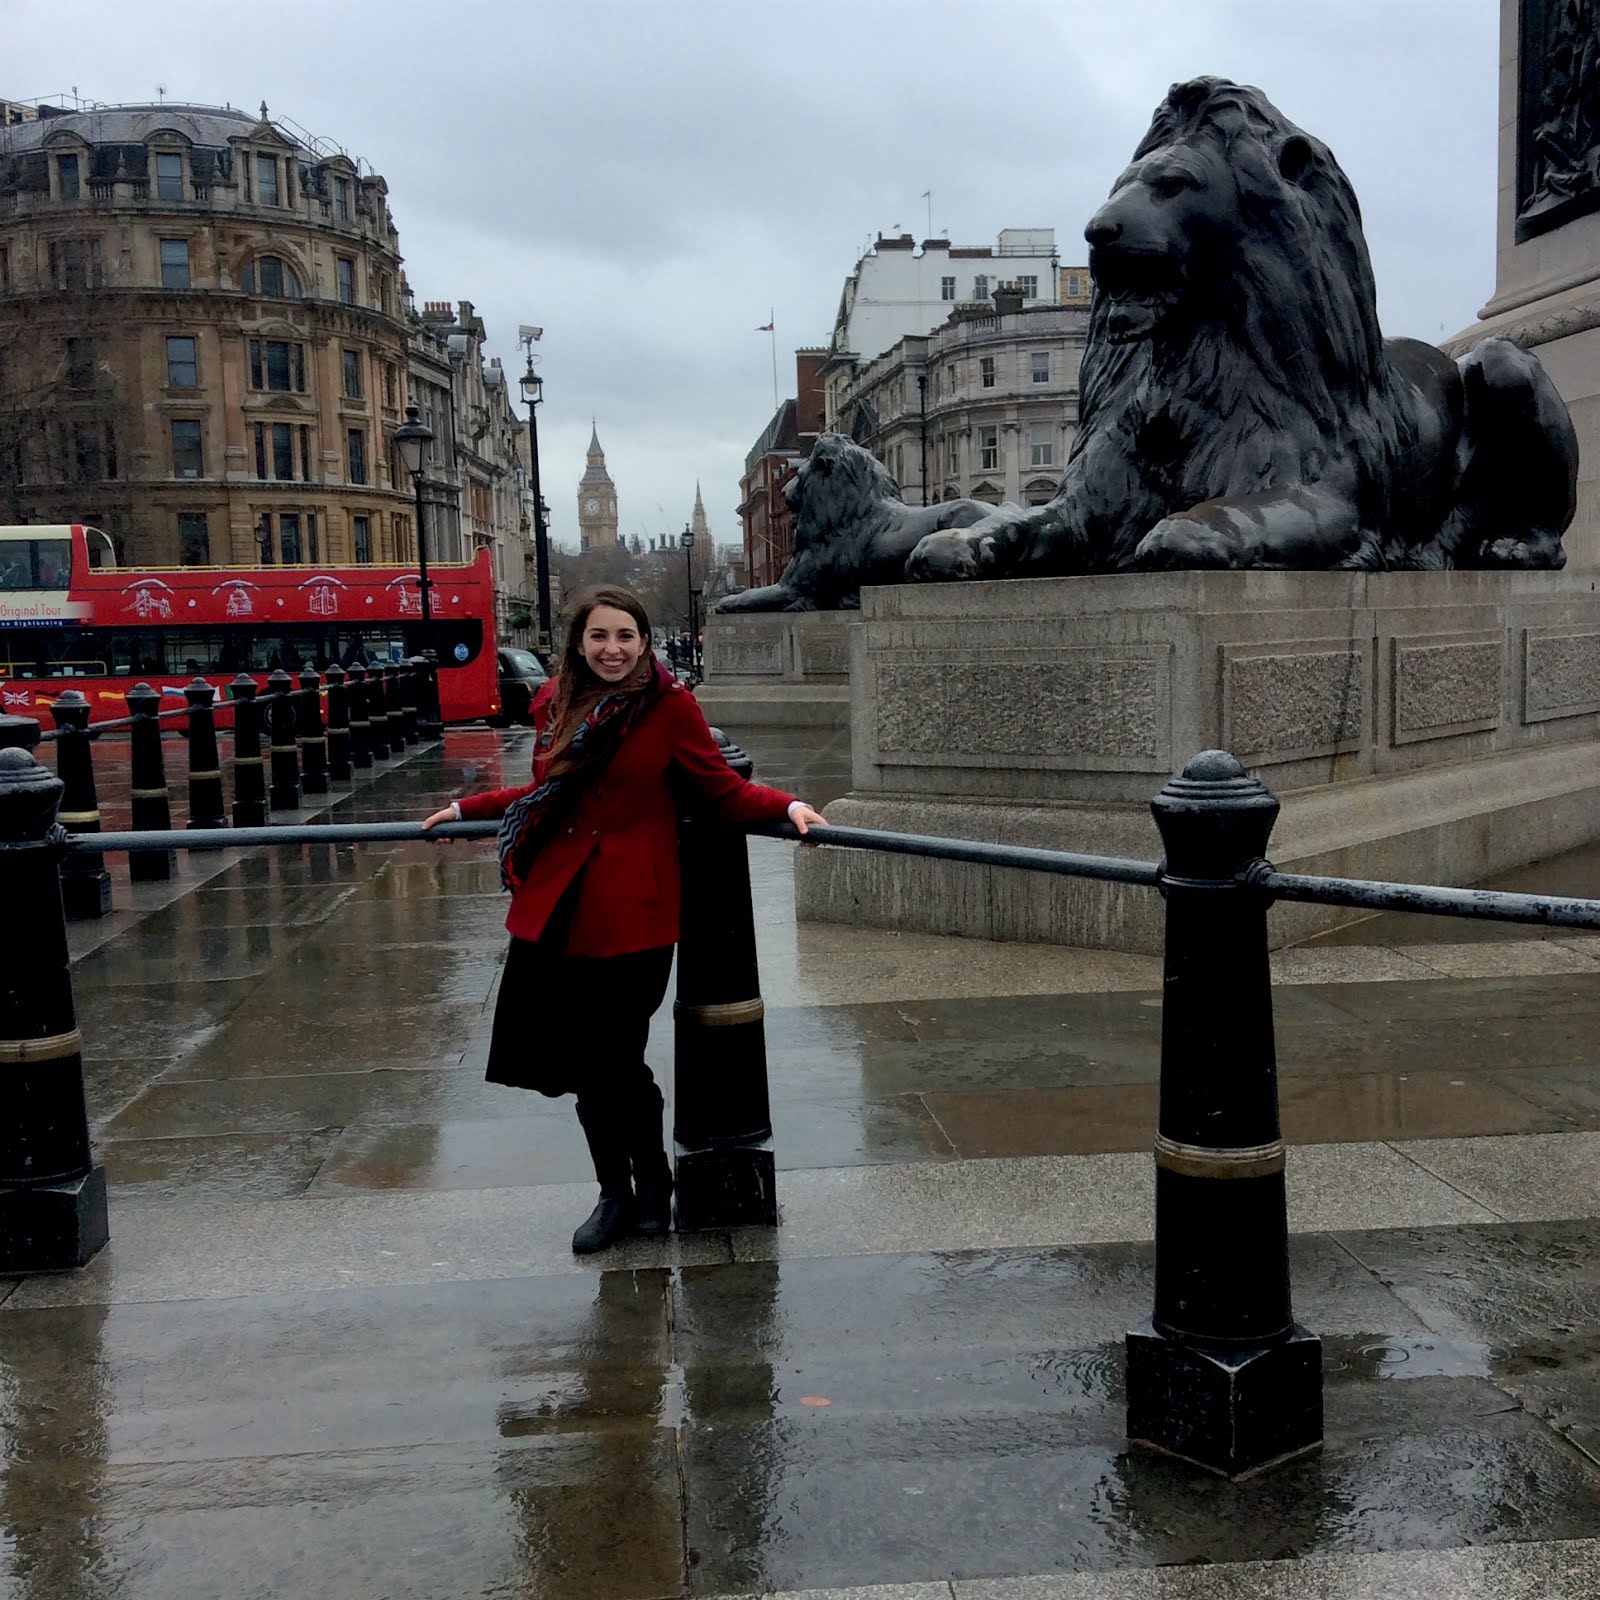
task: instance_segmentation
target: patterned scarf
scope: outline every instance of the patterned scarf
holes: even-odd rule
[[[615,754],[629,728],[658,699],[673,677],[652,658],[644,687],[619,688],[598,698],[574,733],[566,752],[566,769],[512,803],[501,819],[497,842],[502,886],[510,891],[527,878],[537,854],[580,798],[584,787],[603,771]]]

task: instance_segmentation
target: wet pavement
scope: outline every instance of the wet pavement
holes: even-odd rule
[[[598,1599],[880,1589],[877,1600],[1178,1596],[1595,1595],[1600,1583],[1600,1271],[1594,1246],[1600,1206],[1600,939],[1382,917],[1274,958],[1297,1316],[1325,1339],[1328,1431],[1321,1455],[1237,1486],[1125,1448],[1120,1339],[1151,1307],[1150,1161],[1159,1037],[1159,966],[1148,958],[793,923],[789,844],[754,839],[752,850],[783,1225],[627,1247],[579,1262],[566,1243],[594,1194],[570,1106],[482,1082],[505,911],[486,847],[393,844],[183,857],[175,884],[131,886],[115,858],[117,916],[72,930],[91,1119],[112,1186],[112,1245],[82,1273],[0,1284],[0,1597],[590,1595]],[[462,730],[336,801],[332,821],[395,820],[526,771],[526,734]],[[760,736],[733,729],[766,779],[822,803],[848,787],[848,753],[837,734]],[[1511,875],[1514,886],[1600,892],[1600,851]],[[670,1007],[653,1029],[650,1060],[671,1090]]]

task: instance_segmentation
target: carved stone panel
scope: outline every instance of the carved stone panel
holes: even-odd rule
[[[804,678],[834,676],[847,679],[850,665],[850,638],[836,630],[821,634],[810,631],[795,631],[796,671]]]
[[[1501,723],[1503,699],[1503,645],[1499,636],[1478,640],[1426,643],[1395,638],[1392,642],[1393,741],[1396,745],[1489,730]]]
[[[972,764],[997,758],[1021,765],[1094,764],[1161,773],[1168,770],[1171,720],[1168,652],[1123,654],[1085,649],[1058,652],[1043,659],[1032,653],[1014,658],[879,661],[875,667],[878,759],[908,765]]]
[[[1523,722],[1532,723],[1600,712],[1600,631],[1537,633],[1530,629],[1524,631],[1524,671]]]
[[[1364,641],[1313,642],[1223,647],[1222,743],[1241,760],[1257,764],[1343,753],[1360,749],[1370,721],[1368,705],[1371,673]]]
[[[784,657],[787,640],[785,632],[774,629],[764,637],[731,637],[724,635],[718,638],[715,649],[714,671],[716,676],[782,676],[785,669]]]
[[[1600,208],[1600,178],[1595,157],[1600,150],[1600,4],[1595,0],[1520,0],[1515,236],[1519,243]]]

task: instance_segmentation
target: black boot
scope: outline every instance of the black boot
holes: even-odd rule
[[[637,1232],[644,1237],[660,1237],[670,1231],[672,1219],[671,1197],[674,1188],[671,1167],[664,1149],[662,1117],[664,1103],[660,1089],[652,1080],[636,1104],[629,1149],[637,1211]]]
[[[572,1248],[575,1254],[597,1253],[633,1233],[635,1221],[634,1198],[630,1182],[627,1147],[613,1109],[607,1105],[591,1104],[579,1099],[577,1113],[588,1142],[601,1193],[595,1209],[573,1235]]]

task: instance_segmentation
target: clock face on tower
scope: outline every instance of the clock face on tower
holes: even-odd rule
[[[599,509],[599,503],[596,499],[590,498],[585,503],[585,510],[587,514],[592,515],[596,514]]]

